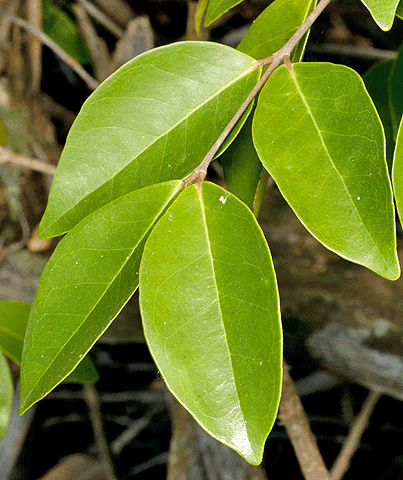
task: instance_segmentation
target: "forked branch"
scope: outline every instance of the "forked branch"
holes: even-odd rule
[[[295,33],[281,49],[269,57],[257,61],[254,67],[259,68],[263,66],[269,65],[269,67],[255,86],[244,102],[213,145],[199,166],[187,177],[183,181],[188,184],[193,183],[200,176],[201,180],[196,183],[200,184],[203,181],[207,173],[207,169],[217,152],[232,129],[271,75],[274,71],[281,63],[285,57],[290,57],[292,51],[296,46],[318,17],[332,0],[320,0],[318,4],[315,8]],[[204,174],[202,179],[201,174]]]

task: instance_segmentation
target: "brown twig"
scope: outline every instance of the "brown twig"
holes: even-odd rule
[[[42,74],[42,42],[36,38],[32,34],[32,38],[28,45],[28,49],[30,54],[31,82],[31,91],[36,94],[40,91],[41,78]],[[39,29],[41,27],[42,19],[42,4],[41,0],[29,0],[27,3],[27,11],[29,23]]]
[[[19,27],[23,28],[27,31],[32,34],[48,47],[65,62],[85,81],[88,87],[93,90],[97,88],[99,84],[82,66],[47,36],[43,31],[24,20],[10,13],[3,9],[0,9],[0,15],[3,16]]]
[[[119,26],[104,13],[93,3],[87,0],[79,0],[78,3],[85,9],[87,13],[101,24],[119,39],[123,37],[125,33],[123,29]]]
[[[16,154],[12,151],[4,147],[0,146],[0,165],[4,165],[11,164],[26,168],[43,173],[49,175],[54,175],[56,170],[55,166],[51,164],[43,162],[39,160],[28,157],[22,155]]]
[[[317,445],[316,439],[311,430],[309,422],[302,405],[294,383],[289,373],[288,365],[284,362],[283,377],[283,389],[279,409],[279,417],[286,430],[292,444],[303,474],[306,480],[330,480],[330,476]]]
[[[111,450],[115,455],[119,455],[122,451],[126,445],[127,445],[142,431],[148,426],[152,419],[154,415],[162,411],[165,406],[164,404],[158,404],[151,409],[147,414],[131,423],[128,428],[111,443]]]
[[[232,129],[271,75],[280,64],[285,56],[290,56],[292,51],[322,12],[332,0],[321,0],[316,7],[285,45],[275,53],[269,57],[257,61],[254,68],[259,68],[263,66],[270,65],[243,103],[234,116],[213,145],[199,166],[189,176],[184,179],[184,183],[192,183],[199,175],[202,171],[206,175],[208,167],[217,152]]]
[[[84,8],[81,5],[77,4],[73,6],[80,31],[88,47],[90,54],[94,71],[94,74],[97,81],[101,82],[107,78],[112,73],[111,60],[106,43],[103,39],[99,37],[94,26],[91,21],[89,16]]]
[[[371,390],[358,416],[356,417],[342,448],[330,471],[331,475],[331,480],[341,480],[342,478],[349,468],[351,459],[355,453],[360,443],[361,437],[368,425],[369,419],[377,402],[382,394],[378,392]]]
[[[88,407],[96,445],[102,461],[102,465],[104,466],[104,472],[108,480],[117,480],[114,470],[113,462],[111,458],[108,444],[103,429],[99,396],[97,391],[94,386],[95,385],[85,383],[83,386],[84,396]]]
[[[125,29],[127,25],[132,19],[136,18],[136,14],[130,5],[126,0],[94,0],[94,1],[106,15],[122,28]]]

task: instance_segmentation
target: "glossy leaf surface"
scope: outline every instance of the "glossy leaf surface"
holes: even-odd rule
[[[393,23],[396,10],[400,0],[361,0],[363,4],[367,7],[375,21],[381,29],[386,31],[391,29]]]
[[[245,36],[237,47],[238,50],[247,54],[256,59],[262,59],[271,55],[280,49],[292,36],[301,25],[315,6],[316,0],[276,0],[267,7],[257,18],[251,26]],[[292,61],[299,61],[303,50],[304,41],[298,43],[297,48],[293,50],[292,57]]]
[[[205,26],[208,26],[214,21],[229,10],[243,1],[244,0],[209,0],[208,3],[204,22]]]
[[[21,363],[21,355],[23,342],[31,306],[30,304],[20,302],[0,301],[0,350],[18,365]]]
[[[86,101],[69,134],[53,183],[47,208],[41,223],[39,232],[42,237],[57,235],[69,230],[88,214],[120,196],[151,184],[185,177],[198,165],[256,83],[260,74],[259,70],[252,70],[254,59],[231,48],[208,42],[182,42],[151,50],[129,62],[108,78]]]
[[[234,194],[248,206],[252,211],[255,196],[263,168],[254,146],[252,136],[252,116],[250,116],[241,131],[226,151],[221,155],[220,160],[223,169],[226,185],[229,191]]]
[[[29,318],[22,359],[20,411],[24,411],[48,393],[71,372],[117,315],[138,287],[138,276],[140,261],[145,241],[158,218],[180,188],[180,180],[155,185],[127,194],[87,217],[74,228],[59,244],[43,272]]]
[[[237,49],[257,59],[265,58],[278,50],[288,41],[312,10],[315,4],[315,0],[276,0],[265,9],[254,22],[239,45]],[[252,118],[250,117],[241,131],[220,158],[224,173],[227,188],[252,209],[255,202],[255,197],[260,180],[265,182],[266,178],[261,179],[262,171],[262,166],[253,143],[251,129]],[[299,61],[303,52],[306,40],[306,35],[293,51],[291,56],[293,61]],[[265,190],[263,184],[261,190]]]
[[[0,439],[3,437],[7,430],[11,414],[12,405],[13,397],[13,384],[10,371],[7,360],[0,351]]]
[[[402,87],[403,77],[403,44],[399,49],[398,56],[394,59],[387,84],[389,100],[389,108],[392,122],[393,132],[393,139],[396,140],[399,127],[403,112],[403,91]]]
[[[403,221],[403,132],[402,121],[399,129],[396,144],[394,156],[393,166],[392,173],[392,177],[396,206],[399,217],[401,224]]]
[[[20,366],[23,347],[23,343],[29,315],[31,309],[31,305],[22,302],[0,301],[0,350],[18,365]],[[98,373],[90,357],[86,357],[64,381],[71,383],[95,383],[99,377]]]
[[[274,73],[261,92],[253,122],[253,135],[256,147],[263,164],[278,185],[283,195],[307,229],[324,245],[344,258],[365,266],[388,279],[399,278],[400,270],[396,252],[395,223],[391,189],[385,158],[385,140],[381,124],[373,104],[358,74],[345,66],[323,63],[294,64],[292,75],[284,65]]]
[[[368,70],[363,77],[367,89],[375,105],[381,119],[384,129],[386,140],[386,156],[389,169],[391,169],[394,149],[394,136],[392,114],[390,105],[389,90],[388,86],[394,62],[393,59],[385,62],[380,62]]]
[[[253,215],[247,207],[234,196],[216,185],[204,181],[200,194],[195,186],[187,187],[169,208],[154,229],[146,244],[140,272],[140,303],[146,339],[152,354],[170,390],[208,433],[236,451],[252,464],[261,462],[264,443],[276,417],[281,383],[282,347],[278,291],[271,256],[265,239]]]

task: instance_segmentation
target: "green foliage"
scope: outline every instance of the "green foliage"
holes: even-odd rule
[[[397,210],[401,224],[403,221],[403,132],[402,121],[400,127],[398,133],[395,151],[394,158],[392,174],[393,188],[394,188],[396,205]]]
[[[374,102],[383,124],[386,140],[387,159],[389,170],[391,170],[396,138],[403,111],[403,96],[401,87],[403,79],[403,62],[402,47],[400,47],[398,54],[394,60],[385,61],[377,64],[367,71],[363,77],[367,88]]]
[[[391,188],[385,160],[384,136],[379,118],[358,74],[347,67],[324,63],[302,63],[293,65],[293,73],[283,65],[272,75],[261,92],[253,123],[253,135],[256,148],[264,166],[276,182],[281,192],[302,222],[312,234],[328,248],[346,259],[363,265],[392,280],[399,278],[400,270],[396,252],[395,222]]]
[[[393,132],[393,138],[395,141],[397,137],[397,133],[403,112],[403,92],[401,87],[403,80],[403,47],[401,46],[397,56],[392,63],[387,85],[388,87],[388,92],[389,108]]]
[[[20,413],[22,413],[36,401],[44,396],[72,372],[99,337],[105,330],[137,289],[140,261],[146,238],[158,218],[175,195],[182,182],[174,181],[155,185],[128,194],[107,205],[88,216],[73,229],[60,243],[43,272],[33,305],[25,340],[22,360]]]
[[[20,365],[22,353],[24,337],[31,308],[29,304],[20,302],[0,301],[0,350],[17,365]],[[76,369],[66,378],[65,382],[78,383],[95,383],[98,379],[98,374],[93,363],[89,357],[85,357]]]
[[[375,21],[381,29],[386,31],[390,29],[393,23],[396,11],[398,5],[400,0],[361,0],[363,4],[367,7],[373,17]]]
[[[259,77],[259,70],[252,70],[253,59],[228,47],[211,43],[183,42],[155,49],[137,57],[125,65],[103,83],[85,103],[71,130],[54,179],[47,209],[41,223],[39,234],[43,237],[59,235],[69,230],[88,214],[128,192],[156,183],[185,177],[199,164],[211,146],[237,110]],[[203,128],[208,123],[209,129]]]
[[[246,206],[235,197],[218,186],[204,182],[199,193],[195,186],[188,187],[170,207],[152,232],[145,247],[140,273],[140,304],[146,338],[153,356],[170,389],[185,406],[193,412],[196,419],[211,435],[236,450],[252,464],[261,463],[264,442],[275,420],[281,383],[281,338],[279,301],[274,270],[267,244],[254,216]]]
[[[203,17],[207,8],[208,2],[210,0],[199,0],[198,2],[196,11],[195,16],[195,28],[198,35],[200,34],[200,27],[203,20]]]
[[[152,50],[127,63],[100,86],[85,103],[70,132],[54,180],[48,205],[39,229],[43,237],[68,233],[56,249],[42,276],[26,328],[22,360],[20,412],[24,411],[71,374],[139,286],[141,310],[146,338],[152,354],[170,390],[208,432],[255,464],[261,462],[265,440],[276,418],[281,386],[282,344],[279,303],[275,273],[268,246],[255,217],[269,172],[284,196],[308,230],[330,250],[389,279],[397,279],[401,271],[397,260],[392,190],[385,157],[385,136],[379,117],[359,75],[347,67],[324,63],[302,63],[279,67],[264,85],[255,108],[248,106],[223,144],[217,145],[229,191],[204,180],[204,158],[257,83],[268,64],[251,57],[267,57],[283,47],[315,6],[314,0],[276,0],[259,16],[237,50],[209,42],[181,42]],[[388,150],[392,152],[403,107],[399,57],[392,63],[374,68],[365,79],[387,130]],[[403,210],[403,133],[398,133],[392,178],[398,210]],[[364,2],[382,28],[390,28],[398,1],[369,1]],[[206,9],[207,24],[240,1],[210,0],[199,4],[197,23]],[[11,352],[21,340],[25,327],[9,335],[10,315],[0,327],[0,344]],[[303,32],[289,51],[292,61],[301,61],[308,32]]]
[[[29,304],[18,302],[0,301],[0,348],[4,354],[16,363],[20,364],[24,336],[31,307]]]
[[[205,13],[205,18],[204,22],[205,26],[208,26],[218,18],[229,10],[243,1],[244,0],[208,0],[208,4]],[[202,0],[203,4],[206,3]]]
[[[292,36],[305,20],[316,4],[316,0],[277,0],[270,4],[254,22],[239,45],[237,49],[257,59],[261,59],[269,56],[281,48]],[[293,61],[299,61],[302,56],[305,45],[305,41],[301,41],[298,45],[294,52]]]
[[[7,430],[11,414],[12,405],[13,397],[13,384],[10,371],[7,361],[3,354],[0,351],[0,439],[3,437]]]
[[[229,191],[235,194],[241,200],[252,210],[255,201],[255,197],[259,182],[262,175],[263,168],[255,149],[252,137],[252,116],[250,116],[247,121],[244,127],[227,150],[221,155],[220,159],[224,174],[226,185]]]
[[[392,59],[375,65],[367,71],[363,77],[367,90],[371,97],[375,105],[383,125],[386,139],[386,156],[389,169],[391,169],[394,149],[394,137],[392,115],[390,104],[391,100],[388,85],[394,62]]]
[[[75,60],[82,64],[86,64],[91,62],[91,58],[86,45],[82,38],[78,32],[74,22],[65,12],[53,4],[51,0],[42,0],[42,20],[44,32],[67,53]]]
[[[312,0],[277,0],[267,7],[252,25],[237,49],[255,58],[266,58],[281,48],[291,37],[313,9],[316,2]],[[220,158],[224,173],[227,188],[252,209],[258,206],[259,201],[255,194],[264,190],[267,179],[252,140],[252,116],[235,140]],[[304,51],[308,34],[306,34],[293,51],[291,57],[293,61],[300,61]]]

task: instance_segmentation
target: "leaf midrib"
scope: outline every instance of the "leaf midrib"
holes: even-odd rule
[[[72,211],[81,201],[111,180],[112,180],[139,157],[144,154],[155,145],[155,143],[164,137],[167,138],[171,131],[179,127],[183,122],[187,122],[190,117],[196,112],[204,107],[204,106],[218,98],[223,92],[242,79],[253,72],[254,70],[251,68],[255,62],[253,58],[242,52],[238,52],[250,58],[249,65],[239,74],[228,83],[223,86],[212,95],[191,110],[177,122],[168,129],[153,139],[151,143],[141,150],[125,165],[111,176],[107,181],[102,183],[95,188],[87,195],[83,196],[69,209],[64,212],[62,216],[57,217],[45,230],[41,232],[41,235],[46,235],[46,232]],[[76,146],[82,137],[89,133],[86,131],[75,139],[74,143],[69,151],[73,151],[78,147]],[[98,127],[102,129],[106,127]],[[102,100],[96,100],[97,102]]]
[[[245,432],[247,433],[247,429],[244,412],[243,413],[241,402],[239,397],[237,383],[235,377],[232,359],[232,354],[229,348],[226,330],[222,312],[221,305],[220,297],[215,272],[213,254],[212,254],[210,237],[209,236],[207,222],[203,200],[203,195],[199,190],[197,191],[201,209],[203,224],[205,232],[207,243],[207,251],[209,255],[211,263],[213,275],[215,289],[222,327],[226,341],[226,343],[231,369],[233,381],[236,387],[236,396],[243,419]],[[249,441],[249,447],[252,452],[253,450],[252,446]]]
[[[155,218],[150,224],[149,228],[146,230],[138,241],[127,259],[123,263],[121,267],[114,276],[108,286],[78,327],[68,340],[59,350],[51,362],[43,373],[38,379],[31,389],[29,395],[27,395],[27,399],[29,399],[38,384],[60,355],[60,354],[77,334],[84,326],[85,323],[97,306],[108,292],[111,286],[125,267],[133,255],[137,248],[141,243],[154,225],[161,214],[166,208],[181,186],[180,184],[175,187],[164,204],[159,211]],[[92,343],[82,356],[77,364],[81,362],[92,346]],[[64,380],[75,368],[66,374],[56,385]],[[134,294],[138,287],[138,285],[132,294]]]
[[[342,176],[336,166],[328,150],[325,142],[323,138],[322,133],[316,121],[308,103],[303,93],[300,88],[295,75],[293,71],[288,73],[292,79],[298,92],[317,131],[317,132],[327,156],[340,179],[344,188],[348,195],[352,204],[357,215],[360,219],[361,223],[377,252],[379,253],[380,257],[390,273],[393,275],[394,273],[391,268],[387,261],[375,242],[372,235],[366,226],[360,213],[355,204]]]

